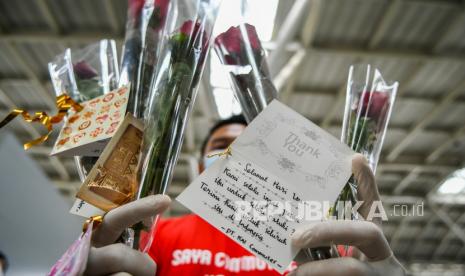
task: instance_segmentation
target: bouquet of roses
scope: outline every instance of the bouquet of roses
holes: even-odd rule
[[[271,80],[265,57],[265,52],[260,43],[255,27],[246,23],[235,27],[231,27],[225,32],[220,34],[215,38],[214,48],[221,61],[229,71],[231,84],[236,96],[240,103],[244,114],[246,118],[249,122],[259,114],[271,101],[277,97],[277,92]]]
[[[164,194],[171,179],[183,139],[185,126],[195,99],[206,58],[210,47],[212,30],[218,11],[220,0],[195,0],[191,3],[195,10],[188,8],[182,0],[175,0],[171,2],[176,11],[169,14],[168,22],[164,31],[164,39],[157,66],[153,79],[153,85],[150,92],[149,109],[146,115],[144,135],[142,146],[139,170],[139,190],[137,198],[141,198],[153,194]],[[140,224],[135,230],[134,245],[138,246],[139,233],[141,228]],[[189,10],[193,14],[185,14]]]
[[[122,69],[120,85],[124,85],[131,84],[131,90],[128,105],[128,111],[138,118],[142,118],[146,109],[148,93],[152,79],[153,71],[156,65],[161,36],[166,21],[170,0],[130,0],[128,3],[128,15],[125,40],[122,61]]]

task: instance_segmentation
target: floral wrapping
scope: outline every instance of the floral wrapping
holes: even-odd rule
[[[166,190],[174,169],[182,143],[184,135],[184,130],[194,102],[210,45],[213,26],[217,16],[220,0],[200,0],[190,1],[190,5],[180,0],[171,1],[172,9],[177,12],[170,12],[163,33],[163,44],[153,79],[153,85],[150,92],[149,109],[146,115],[144,136],[141,154],[141,161],[139,169],[139,192],[136,198],[141,198],[153,194],[163,194]],[[136,232],[135,244],[137,247],[138,237]]]
[[[123,47],[123,51],[121,59],[121,71],[119,83],[120,86],[132,84],[136,79],[138,66],[140,58],[140,54],[142,46],[141,30],[142,18],[142,10],[146,0],[128,0],[128,10],[127,15],[125,37]],[[133,98],[130,101],[130,109],[133,109]],[[131,92],[135,89],[135,85],[132,85]]]
[[[73,98],[77,102],[82,102],[90,100],[118,88],[119,76],[118,60],[116,52],[116,45],[114,40],[101,40],[82,49],[68,49],[62,54],[56,57],[54,61],[50,62],[48,65],[50,75],[55,92],[57,96],[65,92]],[[85,177],[98,159],[94,157],[84,156],[76,156],[75,160],[79,175],[81,180],[84,181]]]
[[[355,151],[362,154],[366,157],[373,172],[375,172],[392,110],[398,87],[398,83],[396,82],[390,85],[386,83],[378,69],[374,69],[369,65],[350,66],[348,81],[343,126],[341,137],[341,141],[347,144]],[[351,178],[339,196],[338,201],[351,201],[355,204],[357,188],[355,181]],[[337,201],[332,215],[338,215]]]
[[[217,36],[214,44],[214,48],[221,61],[229,71],[231,84],[237,98],[242,108],[244,115],[248,122],[252,121],[271,101],[277,97],[277,92],[271,80],[265,57],[265,52],[260,43],[255,27],[246,23],[235,27],[231,27],[225,32]]]
[[[364,155],[367,159],[369,165],[374,173],[375,173],[395,99],[398,87],[398,83],[387,84],[383,78],[380,71],[370,65],[357,65],[350,67],[348,79],[343,125],[341,137],[341,141],[346,144],[355,151]],[[352,206],[357,202],[357,184],[354,178],[351,177],[339,195],[331,211],[330,215],[339,219],[357,219],[358,215],[346,209],[345,202],[351,202]],[[314,259],[323,259],[331,256],[327,249],[310,250]]]
[[[67,49],[63,54],[59,55],[51,62],[48,65],[50,75],[55,92],[57,96],[66,93],[70,96],[77,102],[81,102],[89,100],[109,92],[117,88],[119,77],[119,71],[116,53],[116,45],[114,40],[101,40],[82,49]]]
[[[120,85],[131,85],[131,90],[128,107],[128,111],[132,113],[137,118],[143,118],[147,105],[147,100],[152,80],[153,72],[156,66],[158,53],[160,46],[160,40],[167,16],[170,0],[130,0],[128,3],[128,16],[125,41],[122,60],[122,76],[120,81]]]
[[[53,266],[47,275],[50,276],[78,276],[83,275],[86,267],[89,253],[91,245],[91,236],[93,228],[93,223],[91,223],[85,232],[79,236],[79,238],[73,242],[73,243]]]

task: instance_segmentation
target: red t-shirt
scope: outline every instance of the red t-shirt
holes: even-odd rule
[[[260,259],[256,257],[243,248],[233,240],[225,235],[196,215],[188,215],[179,218],[161,219],[158,223],[153,243],[149,251],[149,255],[154,259],[157,264],[157,275],[190,275],[210,276],[231,275],[281,275]],[[285,274],[296,266],[292,263]]]

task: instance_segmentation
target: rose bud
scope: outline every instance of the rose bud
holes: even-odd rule
[[[245,39],[241,31],[240,26],[235,27],[231,27],[225,32],[217,36],[215,40],[215,44],[224,52],[223,54],[226,64],[234,65],[244,63],[240,61],[240,57],[245,56]],[[245,25],[246,33],[252,49],[255,53],[261,51],[261,46],[260,41],[257,34],[254,26],[246,23]]]
[[[261,48],[261,44],[257,34],[256,30],[254,26],[246,23],[245,25],[250,43],[253,50],[260,50]]]
[[[95,69],[91,67],[88,63],[84,61],[81,61],[73,65],[73,69],[76,76],[80,79],[89,79],[97,76],[98,75]]]
[[[388,107],[388,103],[389,97],[386,93],[375,91],[371,93],[367,91],[363,92],[361,102],[362,102],[361,115],[369,117],[377,120],[387,111]],[[367,112],[368,109],[368,114]]]
[[[141,12],[145,2],[145,0],[129,0],[128,4],[130,12],[132,17],[137,19],[139,16]]]
[[[237,54],[241,52],[241,41],[242,39],[240,29],[237,27],[230,27],[227,31],[217,36],[215,40],[215,44],[223,46],[228,52],[229,53],[235,53]]]
[[[205,32],[200,33],[202,30],[202,25],[198,22],[196,20],[195,24],[192,20],[187,20],[189,21],[184,22],[180,29],[180,33],[185,35],[191,39],[197,40],[199,36],[202,40],[202,45],[204,49],[208,43],[207,38]]]

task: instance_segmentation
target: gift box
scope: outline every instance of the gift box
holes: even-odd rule
[[[65,156],[99,156],[110,139],[119,127],[124,118],[126,110],[129,93],[128,87],[123,87],[82,103],[83,109],[79,112],[71,111],[68,115],[66,122],[62,128],[52,151],[50,155]]]
[[[126,203],[132,199],[137,190],[136,171],[143,134],[143,123],[128,113],[119,128],[113,136],[81,186],[76,196],[77,197],[76,206],[71,209],[71,213],[81,215],[90,211],[85,208],[98,208],[90,215],[99,215],[98,210],[108,211],[114,208]],[[80,200],[84,201],[85,207],[81,206]]]

